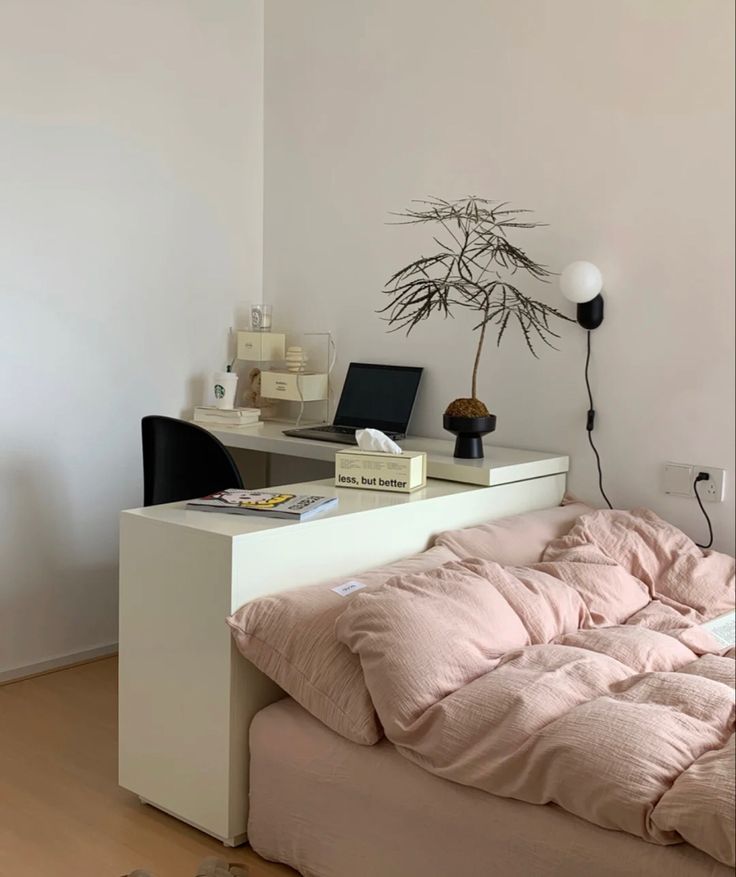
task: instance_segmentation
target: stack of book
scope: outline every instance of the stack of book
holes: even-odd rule
[[[200,406],[194,408],[194,422],[216,424],[234,426],[245,426],[254,424],[258,422],[260,418],[260,409],[256,408],[245,408],[221,409],[214,407]]]

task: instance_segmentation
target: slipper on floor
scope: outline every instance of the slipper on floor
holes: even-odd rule
[[[221,859],[213,857],[209,857],[201,863],[197,872],[196,877],[249,877],[249,873],[246,866],[235,863],[231,865]],[[154,877],[149,872],[138,869],[123,877]]]
[[[204,860],[199,867],[196,877],[248,877],[248,871],[246,866],[237,864],[227,865],[229,864],[223,860],[215,857],[211,857]]]

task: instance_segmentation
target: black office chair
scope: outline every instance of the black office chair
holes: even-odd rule
[[[153,415],[142,418],[142,435],[145,506],[191,499],[203,496],[228,488],[243,488],[241,476],[229,451],[215,436],[199,426],[175,418]]]

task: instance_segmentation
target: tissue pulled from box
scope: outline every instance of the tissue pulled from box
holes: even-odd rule
[[[355,436],[360,450],[386,453],[393,454],[401,454],[402,451],[398,444],[391,439],[380,430],[369,428],[356,430]]]

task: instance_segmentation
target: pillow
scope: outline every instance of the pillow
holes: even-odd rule
[[[561,506],[498,519],[477,526],[456,530],[445,531],[436,538],[434,544],[448,549],[459,558],[477,558],[496,562],[502,566],[528,566],[541,561],[544,550],[551,541],[567,534],[579,516],[595,510],[581,502],[573,501]]]
[[[345,576],[320,584],[293,589],[257,599],[243,606],[227,619],[240,652],[315,717],[342,736],[354,742],[369,745],[377,742],[383,734],[364,680],[359,658],[335,638],[335,623],[351,598],[334,593],[332,588],[349,580],[359,581],[369,588],[376,588],[393,577],[433,569],[457,558],[447,546],[437,546],[426,551],[381,568],[353,576]]]

